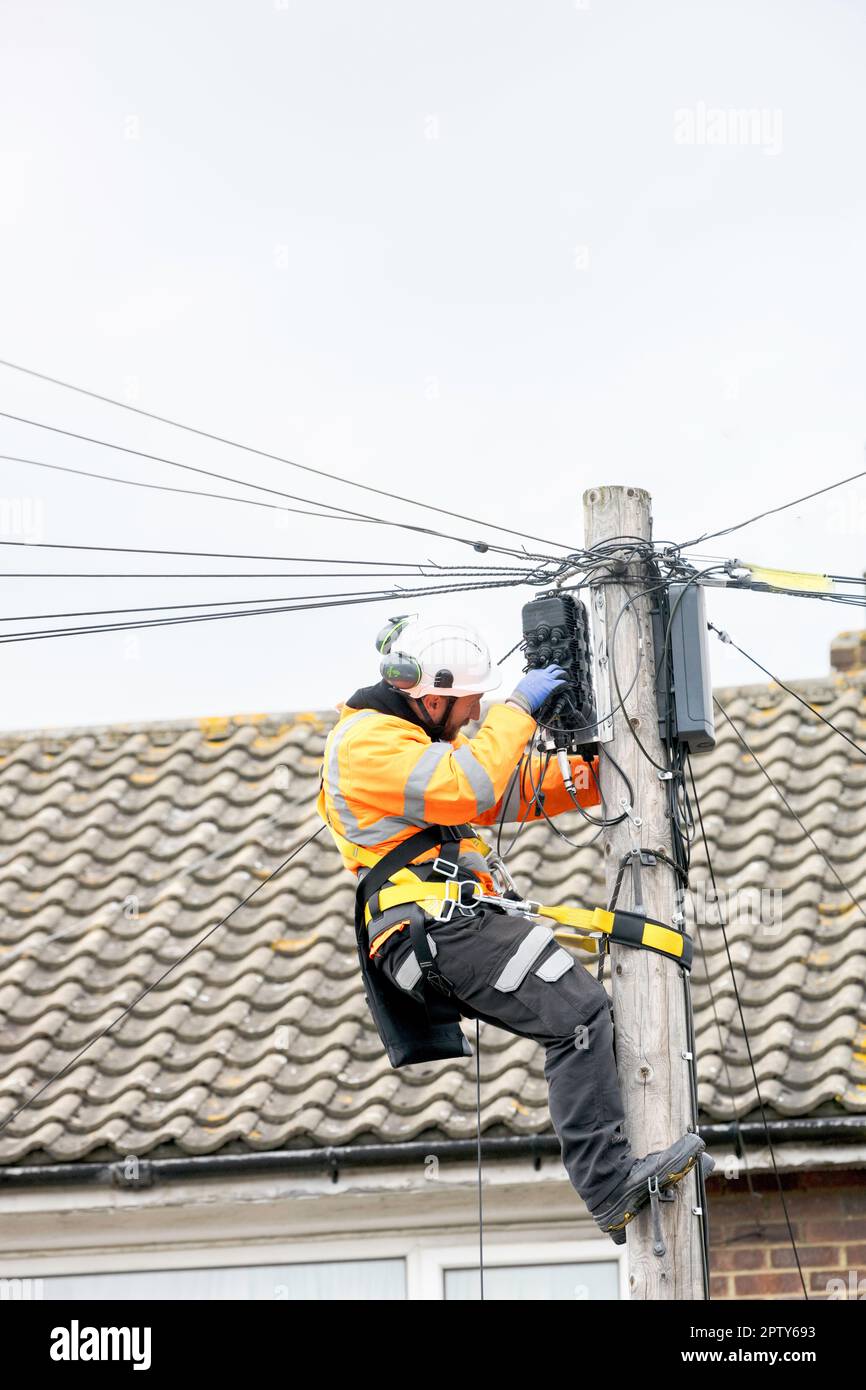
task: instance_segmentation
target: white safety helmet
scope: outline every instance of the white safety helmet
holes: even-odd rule
[[[448,623],[419,621],[416,615],[393,618],[381,631],[375,644],[383,657],[379,672],[387,683],[408,697],[418,698],[431,693],[455,698],[494,690],[501,685],[501,674],[493,665],[487,643],[473,627]]]

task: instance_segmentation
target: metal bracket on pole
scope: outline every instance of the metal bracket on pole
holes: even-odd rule
[[[657,861],[655,856],[647,850],[633,850],[630,856],[630,863],[632,878],[632,894],[633,900],[632,911],[642,915],[647,915],[647,910],[643,900],[641,866],[651,867],[655,865]]]
[[[633,902],[632,907],[635,912],[645,913],[646,909],[643,899],[641,866],[649,867],[656,865],[656,857],[649,851],[642,848],[640,843],[643,820],[637,815],[627,798],[621,797],[619,803],[629,821],[629,830],[632,847],[628,854],[624,856],[623,863],[629,861],[632,877],[632,892]]]

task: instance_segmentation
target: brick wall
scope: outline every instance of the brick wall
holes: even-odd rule
[[[710,1225],[711,1298],[718,1299],[746,1299],[803,1300],[803,1290],[774,1174],[753,1175],[750,1185],[744,1176],[734,1181],[714,1173],[707,1185]],[[809,1299],[844,1298],[866,1300],[866,1169],[849,1169],[779,1174]]]

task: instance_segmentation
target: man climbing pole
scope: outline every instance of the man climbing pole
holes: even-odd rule
[[[607,992],[520,899],[502,862],[473,831],[473,827],[529,819],[557,815],[575,807],[599,804],[596,763],[571,757],[572,793],[556,760],[545,768],[534,755],[528,777],[515,776],[544,700],[567,680],[558,665],[528,672],[505,701],[492,704],[474,739],[460,730],[480,715],[480,697],[502,684],[483,638],[470,627],[397,618],[378,636],[381,681],[350,696],[326,742],[318,807],[357,883],[355,928],[368,1003],[393,1066],[472,1054],[457,1020],[476,1017],[545,1046],[550,1113],[569,1178],[599,1226],[619,1245],[626,1240],[625,1226],[648,1199],[650,1178],[662,1189],[685,1177],[706,1147],[701,1137],[690,1132],[663,1151],[636,1158],[623,1131],[624,1111],[616,1071],[611,1010]],[[704,1154],[705,1173],[713,1162]]]

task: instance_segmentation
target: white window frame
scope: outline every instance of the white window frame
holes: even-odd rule
[[[180,1269],[240,1267],[263,1265],[354,1262],[381,1259],[404,1259],[406,1267],[406,1301],[444,1301],[444,1269],[477,1267],[479,1251],[477,1232],[468,1232],[444,1245],[439,1237],[346,1236],[212,1246],[189,1243],[180,1248],[103,1251],[88,1258],[57,1253],[29,1261],[29,1277],[52,1274],[88,1275],[119,1272],[167,1272]],[[616,1248],[604,1241],[557,1239],[501,1242],[492,1234],[484,1242],[484,1267],[521,1264],[548,1265],[615,1261],[619,1267],[619,1298],[628,1299],[626,1247]]]
[[[628,1300],[627,1246],[617,1247],[596,1240],[568,1241],[496,1242],[485,1239],[483,1255],[485,1269],[499,1266],[571,1264],[585,1262],[615,1262],[618,1266],[618,1290],[620,1299]],[[454,1245],[418,1245],[407,1253],[407,1287],[408,1299],[444,1301],[444,1271],[453,1268],[477,1268],[479,1264],[479,1242],[476,1234]]]

